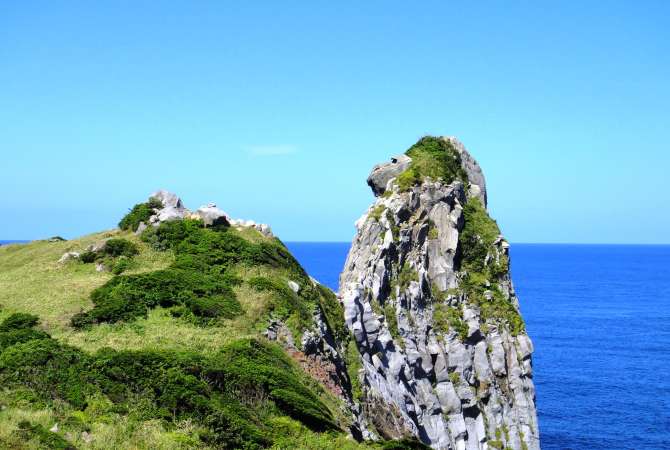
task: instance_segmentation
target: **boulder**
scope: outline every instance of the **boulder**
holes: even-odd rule
[[[77,252],[67,252],[62,255],[58,261],[58,263],[62,264],[72,260],[78,259],[81,253]]]
[[[225,212],[218,208],[216,204],[210,203],[205,206],[201,206],[193,215],[197,217],[202,220],[205,226],[216,226],[220,225],[225,226],[230,226],[230,220],[229,216]]]
[[[289,287],[293,292],[297,294],[300,290],[300,288],[299,284],[294,281],[290,280],[287,283]]]
[[[159,200],[162,204],[162,209],[157,210],[155,215],[151,217],[150,222],[155,226],[163,222],[174,220],[179,220],[183,219],[188,215],[188,211],[185,207],[181,199],[175,194],[165,190],[159,190],[151,195],[150,198]]]
[[[367,183],[371,188],[375,196],[380,196],[385,192],[389,181],[405,171],[410,166],[411,158],[403,154],[392,157],[390,162],[374,166],[367,180]]]

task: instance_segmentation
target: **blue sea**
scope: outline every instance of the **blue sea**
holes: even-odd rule
[[[534,372],[542,449],[547,450],[611,450],[615,449],[648,450],[670,449],[670,246],[576,245],[513,244],[511,248],[512,274],[529,334],[535,345]],[[313,277],[334,289],[338,289],[338,277],[344,263],[350,243],[287,243],[289,248]]]
[[[670,246],[512,244],[511,248],[512,274],[529,334],[535,345],[534,372],[542,449],[547,450],[613,450],[617,449],[644,450],[670,449]],[[336,290],[350,243],[290,243],[286,244],[313,277]]]

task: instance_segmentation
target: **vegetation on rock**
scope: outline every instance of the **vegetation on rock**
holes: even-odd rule
[[[148,224],[150,217],[159,209],[163,207],[162,202],[152,197],[148,202],[136,204],[121,220],[118,225],[121,230],[127,230],[136,231],[138,228],[141,222]]]
[[[462,167],[460,155],[451,142],[442,138],[427,136],[422,138],[405,152],[412,160],[409,168],[397,177],[397,181],[400,191],[408,191],[412,186],[420,184],[424,178],[429,177],[435,180],[441,180],[448,184],[456,180],[467,182],[467,175]]]
[[[480,306],[481,321],[485,322],[489,321],[508,326],[513,336],[525,330],[523,319],[513,304],[507,299],[498,286],[499,279],[508,273],[508,257],[497,250],[495,246],[496,241],[500,235],[500,231],[495,221],[490,217],[481,203],[477,198],[470,198],[463,207],[464,225],[459,237],[459,247],[461,251],[460,268],[465,274],[461,284],[469,300]]]

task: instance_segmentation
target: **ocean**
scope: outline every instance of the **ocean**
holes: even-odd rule
[[[511,244],[511,266],[513,279],[529,334],[535,346],[533,359],[541,442],[543,450],[653,450],[670,449],[670,246]],[[336,291],[350,243],[306,243],[288,242],[287,246],[313,277]]]
[[[616,449],[647,450],[670,449],[670,246],[513,244],[511,248],[512,275],[529,335],[535,346],[533,360],[541,443],[543,450],[612,450]],[[312,276],[333,289],[338,289],[338,278],[349,248],[350,243],[287,243],[289,248]]]

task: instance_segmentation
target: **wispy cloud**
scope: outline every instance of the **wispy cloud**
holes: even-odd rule
[[[252,146],[247,149],[250,155],[256,156],[260,156],[264,157],[269,156],[283,156],[293,154],[297,152],[297,147],[293,145],[262,145],[260,146]]]

